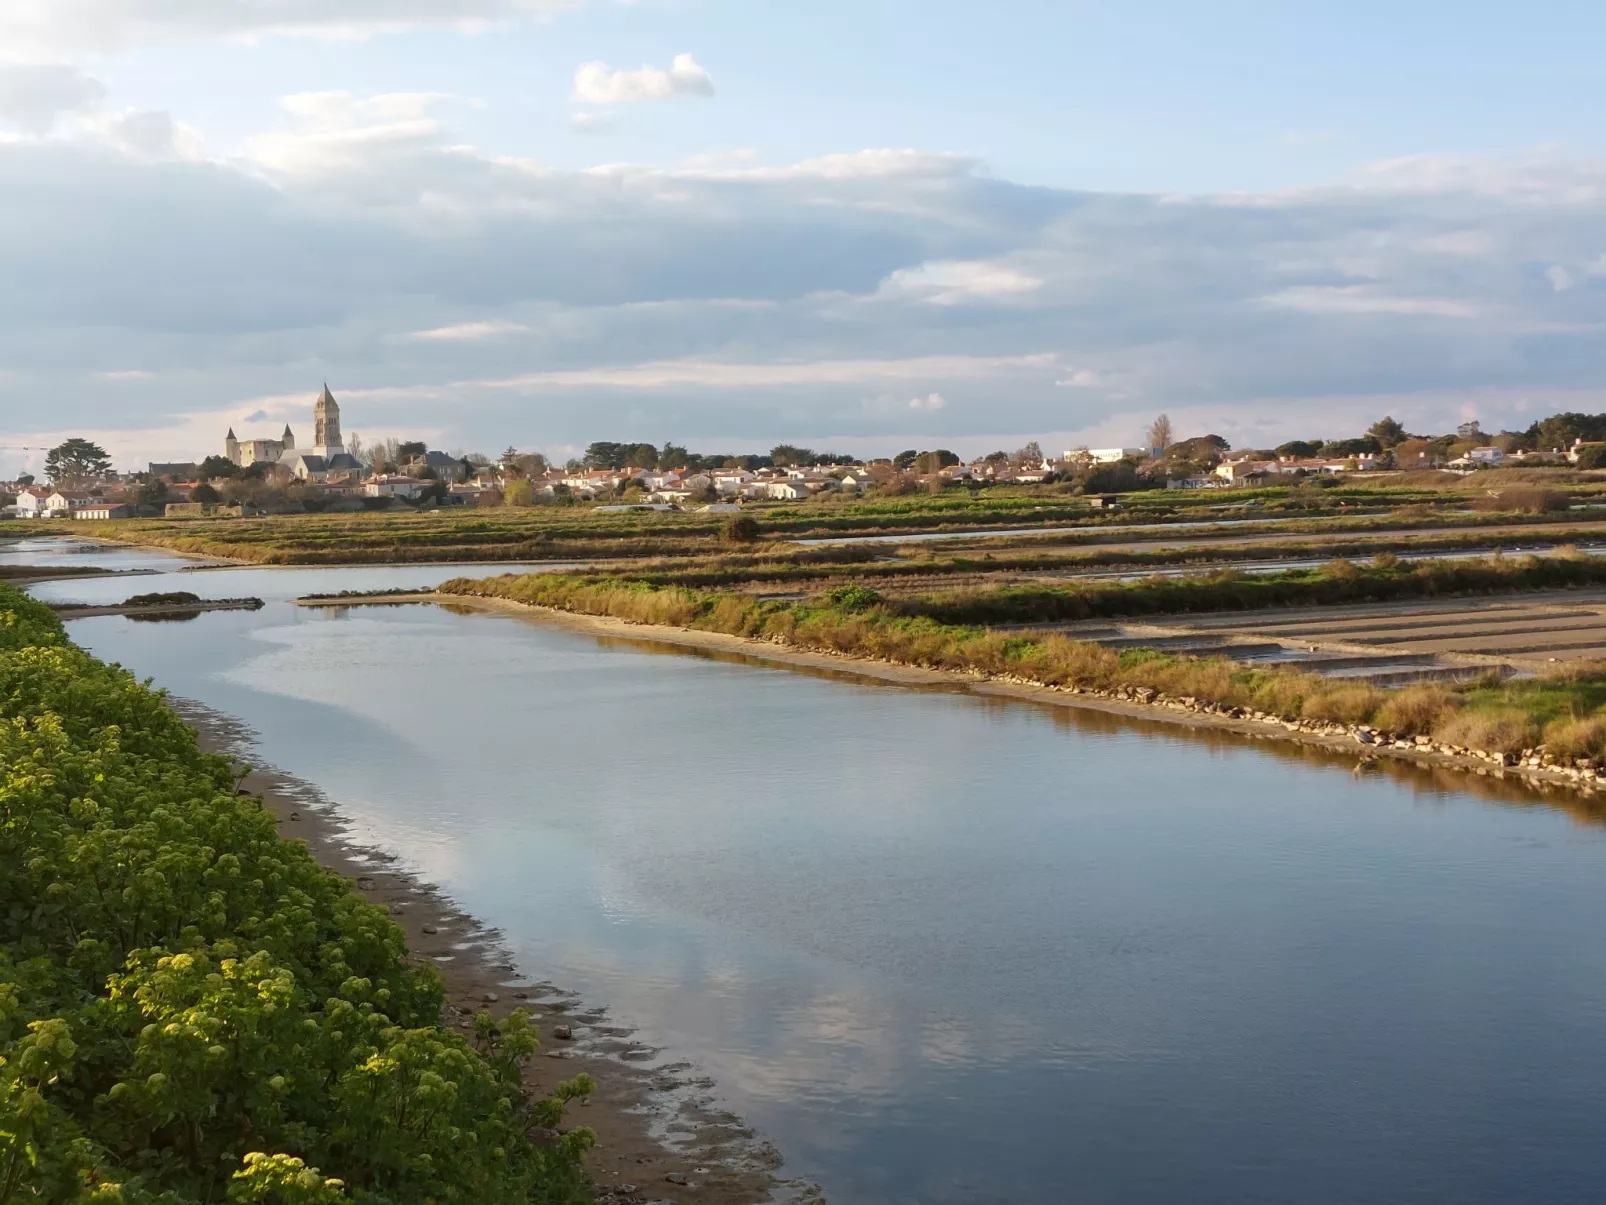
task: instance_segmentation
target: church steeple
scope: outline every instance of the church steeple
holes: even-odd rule
[[[327,457],[344,453],[344,449],[340,426],[340,410],[325,381],[321,394],[315,404],[315,443],[314,454]]]
[[[295,446],[295,439],[289,424],[286,424],[281,439],[283,446],[286,451],[294,450]]]

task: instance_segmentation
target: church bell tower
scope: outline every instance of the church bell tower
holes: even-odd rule
[[[315,455],[327,457],[343,454],[345,450],[341,433],[339,407],[325,382],[322,392],[315,404]]]

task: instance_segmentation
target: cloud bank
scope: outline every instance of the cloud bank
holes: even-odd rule
[[[1419,159],[1386,163],[1326,189],[1220,196],[1123,195],[1042,189],[995,178],[965,155],[880,148],[772,165],[741,154],[669,166],[620,163],[574,172],[469,146],[450,126],[456,98],[430,93],[289,96],[275,126],[227,157],[191,144],[168,114],[112,114],[92,79],[57,70],[0,77],[0,111],[18,132],[0,144],[0,272],[20,286],[0,293],[0,405],[19,434],[50,397],[49,426],[104,434],[130,455],[189,456],[210,422],[263,409],[282,423],[328,378],[362,432],[442,431],[454,446],[563,448],[598,438],[694,439],[733,448],[804,439],[856,450],[940,440],[962,452],[1056,431],[1129,444],[1156,410],[1246,444],[1338,430],[1392,411],[1410,426],[1443,428],[1472,408],[1491,426],[1562,408],[1606,409],[1606,162],[1549,152],[1512,160]],[[607,72],[595,92],[618,99],[660,89]]]

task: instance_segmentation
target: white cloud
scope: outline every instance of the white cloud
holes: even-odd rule
[[[1043,280],[1010,267],[981,261],[949,261],[924,263],[915,268],[898,270],[889,276],[881,287],[882,295],[894,297],[907,297],[937,305],[951,306],[984,301],[996,301],[1032,293],[1042,287]]]
[[[712,96],[715,90],[712,78],[690,53],[675,56],[669,71],[647,66],[632,70],[616,70],[601,62],[589,62],[579,67],[575,73],[573,99],[586,104],[611,105],[663,100],[687,96]]]
[[[1066,376],[1055,381],[1056,386],[1062,388],[1095,388],[1105,383],[1103,376],[1091,370],[1083,369],[1071,373]]]
[[[711,389],[836,385],[853,386],[888,380],[915,380],[937,378],[960,380],[1002,378],[1024,372],[1039,375],[1053,370],[1053,352],[1010,356],[935,355],[902,359],[821,359],[804,362],[746,362],[691,358],[582,369],[541,371],[499,380],[463,381],[457,385],[499,389],[607,388],[614,389],[662,389],[684,387]],[[931,409],[941,408],[941,395],[932,394],[938,401]]]
[[[143,42],[222,37],[244,39],[278,35],[350,39],[432,25],[474,29],[499,21],[545,18],[580,7],[582,0],[8,0],[0,6],[0,44],[16,55],[61,54],[115,50]]]
[[[432,112],[454,97],[439,93],[390,93],[361,96],[339,90],[291,94],[280,99],[280,108],[294,120],[293,128],[264,134],[248,142],[246,152],[253,161],[273,171],[301,175],[327,174],[362,163],[372,172],[379,157],[412,156],[440,149],[447,128]]]
[[[916,411],[935,411],[943,409],[946,404],[946,400],[941,393],[932,392],[924,397],[917,397],[910,400],[908,404],[908,409]]]
[[[109,381],[138,381],[152,379],[155,374],[144,370],[114,370],[98,372],[94,374],[98,379]]]
[[[1606,377],[1606,321],[1582,303],[1584,274],[1606,248],[1606,208],[1575,205],[1567,180],[1591,175],[1588,162],[1555,173],[1564,186],[1547,193],[1369,185],[1227,199],[1072,193],[991,178],[965,155],[878,148],[774,165],[742,152],[668,165],[619,164],[577,172],[469,147],[443,117],[457,101],[435,94],[311,93],[288,99],[278,128],[231,162],[113,152],[105,107],[65,119],[51,137],[0,145],[0,262],[32,288],[0,293],[0,413],[46,395],[60,399],[61,422],[99,431],[148,419],[129,399],[155,397],[176,416],[246,399],[309,393],[327,372],[362,431],[450,425],[452,442],[485,447],[708,433],[810,443],[821,434],[872,443],[916,427],[954,447],[979,414],[996,433],[1096,426],[1115,410],[1338,433],[1353,416],[1328,400],[1350,397],[1354,412],[1397,410],[1413,429],[1441,429],[1475,388],[1490,390],[1481,418],[1491,426]],[[1535,285],[1546,265],[1565,265],[1577,287],[1562,296]],[[136,363],[160,382],[97,378]],[[932,394],[966,404],[928,407]]]
[[[1415,244],[1423,251],[1456,256],[1481,256],[1491,254],[1496,248],[1496,242],[1488,230],[1464,229],[1423,237]]]
[[[529,332],[530,328],[524,324],[503,320],[484,320],[451,325],[414,332],[410,337],[416,340],[447,341],[475,341],[495,338],[513,334]]]
[[[1353,285],[1349,286],[1307,286],[1288,289],[1266,296],[1263,300],[1267,305],[1321,314],[1390,315],[1436,317],[1475,318],[1486,311],[1476,301],[1442,297],[1417,297],[1392,295],[1370,286]]]
[[[1544,275],[1554,291],[1561,292],[1570,290],[1574,284],[1572,276],[1564,266],[1557,264],[1553,264],[1546,268]]]
[[[105,90],[102,84],[71,65],[43,63],[0,63],[0,123],[36,136],[48,134],[62,116],[92,112],[104,102]]]

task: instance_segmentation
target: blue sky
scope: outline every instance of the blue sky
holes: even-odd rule
[[[90,431],[126,460],[208,452],[219,424],[301,421],[325,375],[345,400],[349,425],[375,435],[417,433],[449,447],[569,449],[596,438],[694,441],[738,450],[798,439],[858,451],[941,443],[972,453],[1018,441],[1126,443],[1157,410],[1245,445],[1362,424],[1387,411],[1434,430],[1474,413],[1493,426],[1562,408],[1599,410],[1606,266],[1606,75],[1597,68],[1606,10],[1581,4],[1179,3],[646,0],[13,0],[0,15],[0,395],[8,444]]]

